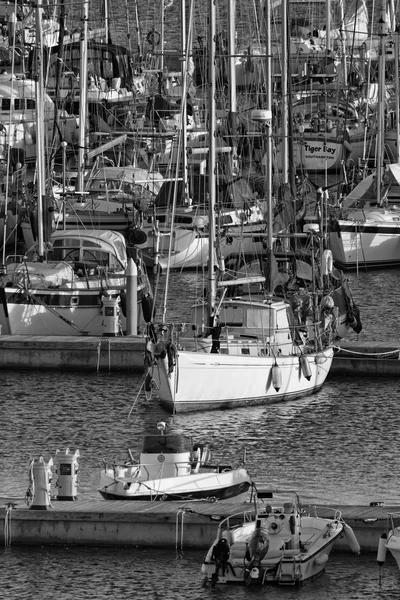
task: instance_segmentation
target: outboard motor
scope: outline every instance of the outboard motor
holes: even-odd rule
[[[56,452],[56,463],[57,483],[58,491],[57,500],[75,501],[77,497],[78,478],[77,477],[79,469],[78,458],[80,455],[78,449],[73,454],[68,447],[64,453],[58,450]]]
[[[221,537],[215,545],[212,552],[211,561],[215,563],[215,570],[212,576],[212,586],[213,588],[218,580],[220,571],[223,578],[225,576],[227,565],[230,555],[230,549],[228,540],[224,537]]]
[[[32,459],[29,466],[29,486],[26,495],[26,500],[30,510],[48,510],[51,506],[51,488],[53,459],[51,457],[47,464],[46,464],[42,456],[37,459]]]
[[[259,522],[257,522],[256,527],[250,538],[246,555],[246,559],[248,563],[246,567],[245,574],[246,584],[249,585],[251,581],[260,577],[260,572],[259,568],[262,560],[269,550],[269,533],[267,527],[261,526]]]

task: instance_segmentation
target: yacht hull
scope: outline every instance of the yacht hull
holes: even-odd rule
[[[310,371],[309,380],[303,373],[299,356],[293,355],[278,357],[277,361],[273,356],[263,356],[216,354],[205,352],[178,351],[173,360],[174,364],[171,372],[171,357],[157,358],[157,364],[150,376],[162,404],[169,410],[176,412],[185,412],[201,410],[233,408],[250,405],[265,405],[297,398],[317,392],[325,381],[331,367],[333,356],[333,348],[306,355]],[[282,387],[275,389],[273,379],[273,368],[277,362],[281,372]]]

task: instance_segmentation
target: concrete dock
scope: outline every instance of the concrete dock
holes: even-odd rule
[[[219,521],[228,516],[249,510],[253,505],[249,503],[239,504],[232,502],[155,502],[86,500],[68,501],[52,500],[52,507],[47,510],[29,510],[22,498],[18,500],[3,498],[0,502],[0,544],[55,545],[65,544],[77,546],[134,546],[149,547],[207,549],[215,538]],[[368,506],[317,506],[318,516],[333,516],[332,508],[339,509],[345,522],[352,527],[361,547],[363,553],[376,552],[381,534],[386,531],[387,512],[400,512],[400,507]],[[350,551],[345,536],[335,544],[335,550]],[[11,504],[17,504],[12,509],[6,506]]]
[[[144,361],[145,341],[143,336],[109,337],[83,336],[0,335],[0,369],[39,369],[74,370],[97,371],[102,370],[144,372]]]
[[[62,336],[0,335],[0,369],[25,369],[36,368],[63,370],[98,370],[144,372],[144,362],[145,340],[143,336],[110,337],[80,336]],[[335,355],[329,375],[400,376],[400,347],[394,342],[352,342],[340,341],[335,347]]]
[[[381,342],[356,342],[340,341],[335,348],[335,353],[329,376],[342,375],[357,375],[379,377],[383,376],[392,377],[400,376],[400,346],[395,341]]]

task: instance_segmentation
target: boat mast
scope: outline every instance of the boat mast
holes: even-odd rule
[[[215,66],[216,44],[216,15],[215,0],[209,0],[209,30],[208,53],[209,84],[208,101],[209,135],[208,185],[209,203],[208,211],[209,217],[209,230],[208,234],[209,238],[208,265],[208,312],[212,326],[213,324],[212,320],[215,316],[216,290],[215,260],[214,258],[215,246],[214,248],[216,231],[215,220],[216,171],[216,149],[215,144],[216,116],[216,75]]]
[[[44,147],[44,82],[43,59],[43,35],[42,24],[43,12],[42,5],[38,4],[36,8],[36,72],[35,85],[36,107],[36,146],[37,160],[36,164],[37,174],[37,236],[38,242],[37,253],[40,259],[43,259],[44,253],[44,214],[43,210],[45,190],[45,179],[44,168],[45,164]]]
[[[379,204],[381,201],[382,181],[384,169],[384,130],[385,108],[385,39],[387,35],[386,10],[386,2],[383,0],[381,2],[381,12],[379,20],[379,49],[378,72],[378,105],[377,150],[376,188],[377,198]]]
[[[88,87],[87,76],[87,65],[88,55],[87,42],[88,30],[89,4],[88,0],[84,0],[83,6],[82,27],[80,41],[80,95],[79,118],[79,132],[78,155],[78,172],[76,184],[76,192],[83,193],[84,189],[84,174],[86,158],[86,122],[87,100],[87,91]]]
[[[266,124],[266,155],[267,159],[266,164],[266,191],[267,209],[266,213],[267,227],[267,246],[266,250],[268,270],[265,283],[267,292],[272,293],[272,272],[273,248],[273,222],[272,199],[272,141],[271,122]],[[265,59],[266,75],[266,109],[271,120],[272,112],[272,72],[271,49],[271,17],[272,13],[271,4],[268,0],[264,4],[264,9],[263,13],[266,44],[266,55]]]
[[[288,20],[288,4],[289,0],[282,0],[281,6],[282,8],[281,38],[282,44],[282,71],[281,82],[282,120],[282,163],[281,167],[283,188],[285,189],[289,181],[289,164],[288,141],[289,134],[288,125],[288,62],[289,58],[288,45],[288,30],[287,26]]]
[[[230,176],[237,174],[238,170],[237,139],[237,107],[236,82],[235,47],[236,49],[235,38],[235,22],[236,0],[228,0],[228,67],[229,99],[229,115],[228,117],[229,131],[232,148],[232,159],[230,162]]]

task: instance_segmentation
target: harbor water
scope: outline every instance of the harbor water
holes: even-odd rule
[[[1,423],[0,462],[0,496],[23,498],[28,486],[28,464],[31,457],[54,457],[57,449],[80,449],[79,497],[102,500],[97,491],[102,460],[126,460],[128,447],[137,457],[142,434],[154,432],[157,421],[165,420],[174,428],[210,444],[214,454],[233,464],[239,462],[246,448],[248,469],[259,487],[278,487],[297,490],[303,501],[330,504],[368,504],[374,501],[400,505],[399,446],[397,442],[400,423],[398,404],[398,379],[343,377],[330,377],[318,394],[273,406],[171,416],[152,398],[138,394],[142,381],[141,375],[106,372],[8,372],[1,373],[0,405]],[[203,553],[187,550],[183,539],[183,548],[169,550],[128,548],[19,547],[11,545],[0,552],[0,596],[11,600],[27,598],[116,598],[171,599],[206,598],[217,593],[221,598],[272,598],[333,599],[398,598],[400,576],[393,560],[389,558],[380,575],[374,555],[355,556],[334,552],[324,575],[296,591],[292,588],[265,590],[234,588],[203,589],[200,568]],[[399,340],[398,310],[400,291],[400,270],[353,274],[349,277],[355,300],[359,306],[364,328],[358,338],[367,341]],[[167,321],[176,318],[185,320],[188,308],[204,285],[199,276],[193,273],[173,274],[170,291],[173,313],[167,313]]]

